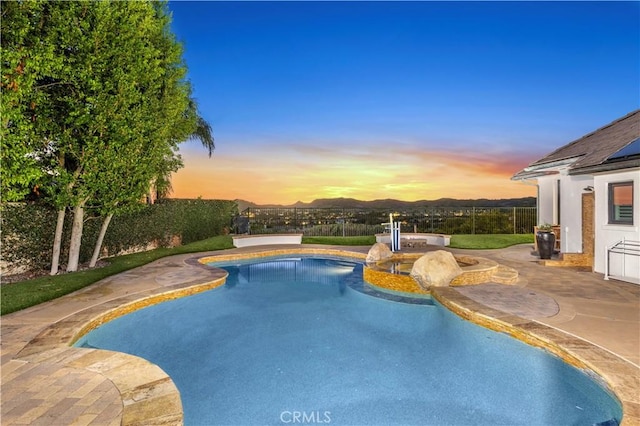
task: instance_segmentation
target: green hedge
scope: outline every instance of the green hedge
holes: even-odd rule
[[[177,240],[182,244],[187,244],[192,242],[227,233],[237,212],[237,204],[232,201],[195,199],[197,200],[163,200],[153,205],[146,206],[137,212],[113,217],[103,243],[103,254],[114,255],[122,251],[155,244],[161,247],[167,247]],[[43,204],[34,203],[1,205],[1,224],[2,260],[12,266],[25,265],[32,269],[49,269],[57,214],[54,209]],[[102,222],[101,218],[93,217],[88,209],[84,226],[80,262],[86,262],[90,259]],[[64,225],[61,264],[66,263],[71,229],[72,214],[67,212]]]

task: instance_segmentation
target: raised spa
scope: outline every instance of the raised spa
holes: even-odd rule
[[[390,258],[374,262],[366,263],[363,274],[364,280],[369,284],[384,289],[406,293],[429,294],[429,292],[423,289],[410,275],[414,262],[421,257],[423,253],[404,254],[396,253]],[[455,258],[462,271],[459,275],[451,281],[450,286],[471,285],[489,282],[497,282],[503,284],[514,284],[518,278],[518,271],[503,266],[492,260],[480,257],[464,255],[456,255]]]

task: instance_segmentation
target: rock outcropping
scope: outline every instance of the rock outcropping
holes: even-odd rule
[[[410,275],[424,290],[428,290],[433,286],[437,287],[448,286],[453,279],[459,275],[462,271],[455,258],[451,253],[443,250],[436,250],[438,251],[429,252],[415,261],[412,269]]]
[[[375,243],[371,248],[368,253],[366,259],[367,263],[380,261],[381,260],[385,260],[391,258],[393,254],[390,249],[386,244],[382,243]]]

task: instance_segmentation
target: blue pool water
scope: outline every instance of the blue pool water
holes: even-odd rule
[[[211,291],[145,308],[107,323],[82,337],[75,346],[115,350],[140,356],[160,366],[171,376],[181,393],[186,425],[316,424],[391,425],[588,425],[621,419],[621,407],[615,399],[587,375],[543,351],[463,320],[428,298],[404,298],[395,294],[376,292],[362,282],[362,264],[342,259],[299,257],[216,264],[230,271],[226,285]]]

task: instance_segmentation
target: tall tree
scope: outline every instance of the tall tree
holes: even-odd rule
[[[40,88],[38,101],[29,106],[36,117],[33,127],[34,139],[47,142],[41,165],[47,164],[48,187],[51,200],[58,208],[63,220],[67,205],[74,214],[67,271],[75,271],[78,265],[85,208],[96,206],[108,217],[143,196],[145,187],[161,168],[179,164],[176,146],[195,131],[196,118],[190,111],[191,87],[185,79],[186,67],[182,59],[182,49],[169,29],[170,19],[165,2],[104,2],[41,2],[47,13],[40,22],[27,18],[28,26],[40,25],[40,43],[53,46],[52,56],[63,59],[58,63],[53,63],[43,72],[33,77]],[[3,27],[13,23],[4,21]]]
[[[196,125],[195,129],[191,135],[189,135],[191,139],[199,140],[208,151],[210,157],[211,157],[215,148],[213,133],[211,126],[199,113],[196,101],[192,98],[189,105],[189,113],[195,115],[196,119]]]
[[[210,158],[215,148],[213,133],[211,126],[199,113],[196,101],[191,97],[188,109],[186,112],[187,115],[195,118],[196,123],[194,131],[189,135],[189,139],[200,141],[203,147],[208,150]],[[148,195],[148,201],[151,205],[157,199],[165,198],[172,190],[171,181],[171,174],[178,169],[169,162],[159,168],[150,187],[150,192],[156,192]]]
[[[56,79],[57,72],[64,66],[65,56],[56,53],[56,44],[50,42],[52,25],[56,20],[56,13],[48,2],[36,1],[4,2],[1,9],[2,16],[1,37],[2,79],[1,83],[2,93],[0,100],[2,123],[0,127],[0,182],[3,201],[20,201],[35,188],[46,185],[42,180],[53,177],[49,173],[57,167],[47,161],[55,158],[51,155],[55,144],[49,137],[57,132],[43,131],[43,125],[47,123],[47,117],[40,117],[41,104],[46,102],[49,92],[62,83]],[[52,260],[52,273],[57,272],[66,201],[58,200],[58,216]],[[61,180],[57,177],[57,184],[61,185]],[[56,122],[49,122],[50,126]]]

